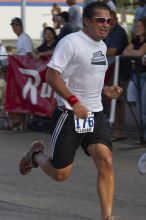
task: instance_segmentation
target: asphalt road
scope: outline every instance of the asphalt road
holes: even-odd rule
[[[41,138],[45,141],[47,154],[49,152],[50,144],[49,134],[43,133],[38,133],[28,132],[30,133],[10,132],[0,131],[0,177],[0,220],[101,220],[100,212],[99,199],[96,193],[96,171],[91,158],[86,156],[81,149],[78,150],[74,164],[72,175],[66,182],[55,182],[45,175],[39,168],[32,171],[28,176],[20,176],[18,169],[19,160],[22,155],[28,148],[29,144],[37,138]],[[133,138],[129,138],[114,145],[113,153],[116,184],[113,213],[120,216],[120,220],[146,220],[146,175],[140,175],[137,170],[137,163],[140,156],[146,150],[143,148],[132,149],[131,145]],[[130,150],[126,150],[128,146]]]

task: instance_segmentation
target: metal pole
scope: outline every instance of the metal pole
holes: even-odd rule
[[[139,116],[140,120],[141,134],[140,139],[142,144],[144,140],[144,135],[143,137],[144,133],[143,121],[142,116],[142,99],[141,94],[142,96],[141,89],[142,91],[141,83],[140,72],[141,58],[137,58],[136,60],[137,62],[136,61],[137,66],[136,64],[135,69],[137,72],[136,71],[137,85],[138,98],[139,106]]]
[[[26,0],[21,0],[21,17],[23,24],[23,29],[25,33],[26,31]]]
[[[109,120],[110,126],[114,123],[115,119],[116,109],[116,100],[114,99],[112,99],[111,106],[111,108]],[[119,73],[119,56],[116,56],[115,58],[115,62],[114,77],[113,84],[116,85],[118,85]]]

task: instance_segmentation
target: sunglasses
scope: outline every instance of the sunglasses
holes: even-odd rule
[[[110,18],[98,17],[94,17],[91,19],[94,19],[97,23],[104,24],[106,22],[108,24],[110,24],[112,19]]]
[[[20,26],[22,24],[15,23],[11,23],[11,26]]]

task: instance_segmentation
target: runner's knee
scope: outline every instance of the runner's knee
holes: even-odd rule
[[[62,181],[66,180],[70,175],[70,171],[66,170],[62,169],[64,170],[56,170],[54,176],[54,180],[59,182]]]
[[[103,158],[98,161],[98,166],[97,164],[99,173],[103,173],[107,172],[112,171],[113,167],[112,169],[112,157],[110,156],[106,156],[108,157]]]

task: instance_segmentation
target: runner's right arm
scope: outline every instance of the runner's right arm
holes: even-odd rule
[[[71,93],[66,86],[65,83],[60,74],[58,71],[49,67],[46,73],[46,82],[53,88],[56,93],[60,95],[60,96],[66,100],[67,100],[71,99],[69,98],[75,95]],[[81,104],[79,100],[77,99],[79,101],[74,102],[76,103],[72,105],[73,110],[75,115],[80,118],[86,118],[87,114],[87,108]]]

